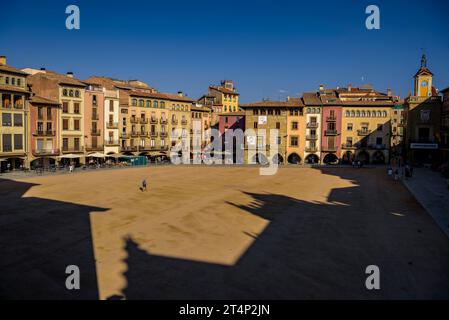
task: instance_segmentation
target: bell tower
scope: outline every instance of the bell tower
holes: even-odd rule
[[[427,59],[425,54],[423,54],[421,60],[421,66],[417,73],[414,75],[415,80],[414,89],[414,96],[424,97],[428,97],[432,96],[432,79],[433,75],[431,71],[427,67]]]

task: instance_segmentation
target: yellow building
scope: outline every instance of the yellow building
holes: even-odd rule
[[[28,166],[27,151],[28,153],[28,107],[27,100],[30,94],[27,88],[27,74],[20,70],[7,65],[5,56],[0,56],[0,150],[0,171],[17,169],[21,166]]]
[[[305,150],[305,126],[306,124],[304,116],[304,104],[302,98],[291,98],[289,97],[287,101],[293,104],[289,109],[287,113],[287,146],[286,159],[288,163],[295,164],[300,164],[304,162],[302,158]]]
[[[208,96],[214,97],[215,99],[214,104],[222,107],[221,113],[236,112],[240,111],[239,106],[239,94],[237,93],[232,80],[222,80],[220,86],[209,86]]]

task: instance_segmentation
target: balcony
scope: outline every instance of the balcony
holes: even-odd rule
[[[361,136],[368,136],[371,132],[371,130],[365,129],[359,129],[361,130],[357,130],[358,135]]]
[[[150,124],[157,124],[158,123],[158,119],[154,118],[151,118],[150,120]]]
[[[148,151],[152,150],[150,146],[146,145],[144,146],[138,146],[138,151]]]
[[[51,130],[38,130],[33,133],[34,136],[55,136],[55,131]]]
[[[42,156],[55,156],[59,155],[60,151],[59,149],[33,149],[32,152],[33,155],[37,157]]]
[[[119,141],[117,140],[105,140],[105,146],[116,146],[120,145]]]
[[[23,109],[24,108],[23,104],[14,104],[14,108],[17,109]]]
[[[336,136],[337,134],[337,130],[325,130],[325,135],[328,136]]]
[[[178,124],[178,120],[176,119],[172,119],[171,123],[173,124],[171,125],[177,125]]]
[[[118,129],[118,122],[107,122],[106,124],[106,128],[109,129]]]
[[[306,126],[308,128],[316,128],[318,127],[318,123],[316,122],[308,122]]]
[[[166,132],[160,132],[160,137],[162,138],[166,138],[168,135],[168,133]]]
[[[187,125],[187,120],[181,120],[181,125]]]
[[[335,146],[324,146],[326,147],[322,147],[322,151],[327,152],[335,152],[337,151],[337,147]]]
[[[368,147],[369,149],[382,150],[386,149],[386,145],[384,144],[372,144],[368,145]]]
[[[131,137],[137,137],[141,134],[140,133],[136,131],[132,131],[130,134]]]
[[[155,132],[149,132],[149,136],[153,138],[158,136],[158,133],[154,131]]]
[[[91,135],[94,136],[99,136],[101,135],[101,131],[98,129],[92,129],[91,131]]]
[[[90,146],[86,146],[85,148],[87,152],[94,151],[103,151],[103,145],[88,145]]]
[[[122,132],[120,135],[120,138],[123,139],[129,139],[130,138],[130,134]]]
[[[318,151],[316,150],[318,150],[316,146],[315,147],[309,146],[308,145],[305,149],[306,152],[313,153]]]
[[[140,120],[140,124],[147,124],[148,123],[148,119],[141,117]]]
[[[160,124],[167,124],[168,120],[167,122],[167,119],[161,118],[160,120]]]
[[[130,120],[131,124],[138,124],[139,122],[139,118],[133,117],[131,117]]]
[[[67,146],[63,146],[62,149],[62,153],[79,153],[84,152],[84,148],[80,146],[69,147]]]
[[[137,146],[122,146],[120,149],[121,152],[133,152],[137,151]]]
[[[335,116],[328,116],[326,119],[327,122],[335,122],[337,120]]]
[[[351,143],[345,143],[343,144],[342,145],[342,149],[356,149],[357,147],[357,146]]]
[[[160,149],[162,151],[167,151],[169,149],[167,145],[163,146],[161,146]]]
[[[316,135],[307,135],[306,138],[306,140],[317,140],[318,138],[318,136]]]
[[[92,113],[92,117],[91,115],[92,120],[99,120],[99,115],[96,113]]]

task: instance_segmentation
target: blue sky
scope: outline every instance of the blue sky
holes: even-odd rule
[[[414,72],[418,69],[423,47],[428,57],[428,67],[435,73],[434,85],[441,89],[449,86],[449,25],[447,1],[359,1],[353,0],[325,1],[268,1],[262,0],[194,1],[102,1],[11,1],[3,3],[0,24],[0,54],[8,56],[8,64],[18,67],[43,67],[60,72],[73,71],[78,78],[84,79],[92,75],[102,75],[125,79],[140,79],[162,91],[174,92],[182,90],[195,99],[207,91],[207,86],[223,79],[233,79],[244,102],[267,98],[276,99],[317,89],[320,83],[330,87],[370,83],[383,92],[390,86],[394,93],[405,97],[412,89]],[[78,5],[81,12],[81,30],[67,30],[65,26],[65,7],[70,4]],[[381,30],[367,30],[365,26],[365,8],[371,4],[379,5],[381,15]]]

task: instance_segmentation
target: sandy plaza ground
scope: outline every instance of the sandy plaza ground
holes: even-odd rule
[[[363,299],[416,298],[449,298],[449,240],[401,183],[387,178],[384,168],[308,168],[282,167],[274,176],[261,176],[255,167],[160,166],[84,172],[36,177],[18,180],[0,180],[0,199],[2,206],[0,217],[0,294],[1,298],[114,299],[222,299],[294,299],[359,298]],[[381,273],[381,290],[368,291],[365,287],[365,267],[377,264]],[[77,264],[81,273],[81,289],[69,291],[65,287],[65,267]],[[141,192],[138,187],[144,177],[148,183],[148,192]]]

